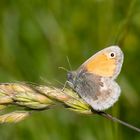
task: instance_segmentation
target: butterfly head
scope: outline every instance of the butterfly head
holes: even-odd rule
[[[70,86],[71,87],[73,88],[74,86],[74,84],[76,80],[77,75],[76,71],[69,71],[67,74],[67,79]]]

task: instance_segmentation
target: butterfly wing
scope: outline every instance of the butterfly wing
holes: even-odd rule
[[[75,91],[76,90],[82,98],[96,110],[104,110],[110,107],[117,101],[121,91],[119,86],[114,80],[118,75],[120,72],[122,66],[123,60],[123,54],[121,50],[118,46],[112,46],[107,48],[106,48],[99,52],[94,55],[90,58],[83,64],[82,63],[81,67],[77,70],[78,76],[76,84],[77,84]]]
[[[99,110],[99,111],[107,109],[113,105],[118,99],[120,95],[121,90],[120,89],[119,85],[114,81],[109,78],[102,77],[94,75],[90,73],[86,73],[82,75],[81,75],[78,82],[77,83],[76,89],[75,89],[78,94],[90,105],[91,105],[94,110]]]
[[[83,64],[81,66],[78,70],[79,71],[85,71],[89,73],[92,73],[96,75],[104,77],[108,77],[114,79],[117,77],[120,72],[122,66],[123,60],[123,53],[119,47],[117,46],[112,46],[107,48],[106,48],[100,51],[94,55],[90,58]]]

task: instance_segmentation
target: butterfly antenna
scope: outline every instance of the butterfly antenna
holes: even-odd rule
[[[63,67],[58,67],[59,69],[63,69],[64,71],[69,72],[69,70]]]
[[[72,69],[68,56],[66,57],[70,70],[67,69],[63,67],[59,67],[57,68],[62,69],[66,71],[67,72],[69,72],[71,69],[72,71]]]
[[[66,58],[70,69],[72,72],[72,67],[68,56]]]
[[[111,115],[105,112],[100,111],[98,112],[99,111],[95,112],[99,115],[104,117],[108,119],[114,121],[112,122],[117,122],[125,126],[127,126],[127,127],[132,129],[138,132],[140,132],[140,128],[138,128],[121,120],[115,117],[114,117]]]

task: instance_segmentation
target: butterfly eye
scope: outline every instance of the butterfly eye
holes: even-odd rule
[[[114,52],[110,52],[112,53],[109,53],[109,58],[113,58],[117,56],[116,55]]]

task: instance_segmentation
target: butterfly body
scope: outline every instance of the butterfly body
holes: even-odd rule
[[[123,54],[121,50],[118,46],[112,46],[107,48],[106,48],[97,53],[90,58],[75,71],[69,72],[67,76],[68,76],[68,82],[71,88],[73,88],[79,95],[82,98],[95,110],[99,110],[99,111],[107,109],[113,105],[118,99],[120,95],[121,91],[120,87],[119,86],[115,81],[116,78],[120,72],[122,66],[123,60]]]

